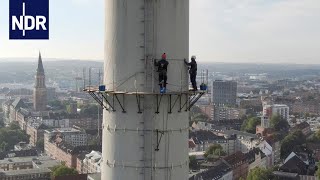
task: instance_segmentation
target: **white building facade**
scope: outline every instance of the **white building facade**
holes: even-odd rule
[[[270,126],[270,121],[271,117],[275,115],[279,115],[282,118],[286,120],[289,120],[289,107],[287,105],[279,104],[274,104],[272,105],[264,105],[263,108],[263,113],[261,119],[261,126],[265,128],[269,128]]]

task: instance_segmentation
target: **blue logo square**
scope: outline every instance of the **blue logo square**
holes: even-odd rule
[[[9,0],[9,39],[49,39],[49,0]]]

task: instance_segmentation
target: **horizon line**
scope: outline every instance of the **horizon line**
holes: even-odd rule
[[[199,64],[211,64],[209,63],[216,64],[256,64],[271,65],[275,64],[276,65],[282,64],[297,65],[320,65],[320,63],[304,63],[306,64],[301,63],[283,62],[275,63],[277,62],[269,62],[271,63],[265,62],[242,62],[244,61],[238,62],[229,62],[215,61],[217,62],[208,61],[204,60],[206,61],[198,61]],[[48,58],[44,57],[46,58],[42,58],[43,60],[54,61],[85,61],[100,62],[104,62],[104,60],[102,59],[86,59],[68,58],[54,58],[50,57]],[[16,60],[11,62],[32,62],[31,58],[32,59],[35,59],[36,62],[37,58],[35,57],[0,57],[0,62],[8,61],[13,59]],[[23,59],[27,59],[25,61],[21,60]],[[202,62],[204,63],[201,63]]]

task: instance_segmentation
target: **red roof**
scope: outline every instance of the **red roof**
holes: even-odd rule
[[[195,142],[191,139],[189,139],[188,143],[189,141],[189,148],[195,148],[196,146]]]

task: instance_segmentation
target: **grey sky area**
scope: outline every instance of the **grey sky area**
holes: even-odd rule
[[[320,0],[190,0],[190,55],[195,54],[199,60],[207,62],[229,62],[270,63],[295,63],[320,64],[320,54],[318,49],[320,45]],[[8,20],[5,18],[0,19],[0,58],[12,58],[37,57],[38,51],[41,50],[44,58],[80,59],[89,60],[102,60],[104,55],[103,50],[104,11],[103,4],[103,0],[55,0],[50,2],[50,41],[8,41]],[[2,7],[8,7],[8,1],[0,1],[0,17],[7,17],[8,10]]]

